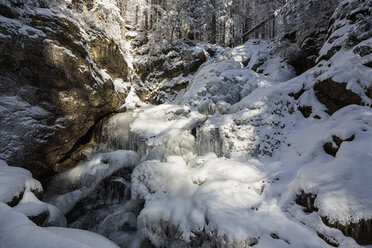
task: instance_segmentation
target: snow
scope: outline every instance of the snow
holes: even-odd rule
[[[0,201],[7,203],[11,202],[14,197],[18,197],[26,191],[33,190],[41,192],[43,191],[41,184],[37,180],[33,179],[31,173],[23,168],[13,167],[8,166],[3,160],[0,160]]]
[[[23,196],[21,200],[13,209],[30,217],[38,216],[39,215],[43,213],[48,212],[48,208],[46,204],[37,199],[37,197],[28,189],[26,189]]]
[[[137,108],[145,105],[139,98],[135,92],[134,88],[132,87],[131,86],[128,94],[125,100],[125,103],[120,107],[121,109],[125,108],[127,110],[133,110]]]
[[[132,176],[132,198],[145,200],[145,206],[138,218],[139,230],[157,246],[169,246],[172,239],[185,242],[197,239],[203,231],[213,240],[235,247],[246,247],[258,242],[257,247],[329,247],[326,243],[318,237],[317,232],[328,235],[343,247],[359,247],[352,238],[343,236],[340,232],[325,226],[320,217],[345,225],[371,219],[372,201],[370,188],[371,166],[371,108],[353,105],[345,107],[330,116],[324,112],[326,108],[317,100],[313,87],[315,82],[330,78],[338,82],[348,83],[347,88],[360,95],[365,103],[370,104],[370,100],[365,94],[367,88],[371,87],[371,76],[361,64],[371,58],[360,58],[350,49],[341,49],[327,62],[323,62],[296,78],[291,67],[271,53],[272,43],[255,40],[235,49],[229,49],[219,57],[207,62],[192,76],[190,85],[177,96],[176,100],[157,106],[147,106],[138,111],[138,116],[128,128],[144,139],[149,150],[155,150],[173,137],[173,128],[191,133],[191,128],[196,128],[195,139],[188,142],[193,148],[178,154],[168,147],[163,151],[163,156],[148,157],[134,169]],[[301,206],[295,204],[295,198],[302,192],[316,194],[315,206],[319,211],[307,215]],[[322,145],[332,141],[334,135],[344,140],[354,135],[354,139],[342,143],[335,157],[327,154]],[[166,118],[168,111],[179,108],[188,109],[188,114],[179,119]],[[312,106],[312,112],[307,119],[297,109],[301,106]],[[296,99],[289,95],[299,92],[302,88],[305,92]]]
[[[42,190],[40,183],[32,178],[30,173],[23,169],[10,167],[0,160],[0,242],[8,247],[22,247],[26,241],[32,247],[45,247],[52,240],[55,247],[116,247],[112,243],[97,235],[80,230],[53,227],[43,228],[35,226],[25,216],[34,216],[43,211],[50,211],[49,224],[63,227],[67,223],[62,213],[68,213],[78,202],[92,194],[104,179],[123,169],[133,170],[130,182],[121,177],[112,179],[131,188],[131,199],[114,210],[109,208],[103,221],[95,228],[109,237],[139,247],[144,236],[158,247],[184,247],[187,242],[202,240],[204,247],[321,247],[330,247],[317,233],[327,235],[342,247],[360,247],[352,238],[344,236],[340,231],[326,226],[320,218],[346,225],[372,219],[372,194],[370,183],[372,172],[372,117],[371,100],[365,92],[372,87],[372,73],[363,64],[371,59],[372,54],[362,57],[354,53],[352,48],[344,46],[348,35],[359,25],[337,20],[334,25],[344,26],[331,33],[332,42],[326,42],[320,52],[320,58],[336,45],[342,46],[329,60],[319,60],[317,66],[296,77],[292,67],[275,54],[275,43],[268,41],[252,40],[234,49],[227,48],[203,64],[195,74],[165,80],[156,86],[174,86],[190,79],[190,84],[175,97],[165,94],[165,103],[157,106],[140,102],[133,86],[118,79],[113,80],[117,92],[130,91],[124,107],[129,111],[115,115],[103,124],[102,143],[95,151],[84,151],[88,158],[75,167],[60,173],[51,180],[45,199],[50,203],[40,202],[30,190]],[[346,83],[347,87],[362,98],[366,106],[351,105],[342,108],[330,116],[325,112],[326,108],[317,99],[314,84],[330,78],[337,83]],[[303,207],[295,203],[301,192],[316,195],[314,206],[319,210],[306,214]],[[110,2],[100,1],[97,8],[106,8],[102,14],[115,14],[104,18],[121,20],[117,9]],[[343,140],[335,156],[326,153],[324,145],[330,141],[335,149],[334,135]],[[4,98],[1,102],[2,111],[9,109],[7,103],[22,106],[18,99]],[[12,209],[4,204],[24,192],[19,204]],[[129,210],[132,202],[146,201],[137,216],[134,210]],[[311,106],[311,114],[306,119],[298,108]],[[124,223],[139,232],[118,232]],[[145,54],[134,58],[140,63],[152,58]],[[47,113],[26,104],[25,108],[42,115]],[[370,37],[357,45],[372,44]],[[110,79],[106,71],[100,70],[101,77]],[[195,54],[205,50],[198,46],[194,50]],[[118,36],[116,27],[109,31]],[[177,64],[169,63],[166,68],[170,69]],[[299,97],[290,96],[304,90]],[[167,56],[174,56],[171,51]]]
[[[138,113],[138,118],[133,122],[132,129],[135,132],[141,133],[145,138],[150,138],[159,136],[166,132],[170,129],[175,129],[180,130],[189,128],[198,121],[201,116],[198,112],[192,112],[189,108],[177,106],[178,105],[162,104],[164,105],[155,106],[151,108],[144,109],[143,112]]]
[[[368,184],[371,175],[372,155],[370,148],[371,142],[372,112],[369,107],[349,106],[338,111],[328,120],[323,123],[315,123],[305,128],[307,132],[302,129],[296,130],[290,140],[297,154],[301,154],[302,160],[307,162],[297,173],[296,179],[290,184],[289,191],[297,191],[300,189],[317,194],[316,205],[320,210],[319,215],[328,217],[331,222],[336,221],[343,224],[352,223],[356,223],[361,219],[372,219],[372,193]],[[354,135],[354,140],[342,143],[339,150],[335,158],[320,152],[324,143],[330,141],[333,134],[344,140]],[[314,147],[310,150],[308,147]],[[308,141],[304,144],[304,140]]]
[[[127,90],[129,86],[129,83],[124,82],[122,79],[118,78],[114,80],[114,87],[117,92],[122,93],[126,93]]]
[[[20,36],[27,36],[27,37],[35,39],[41,37],[45,37],[45,35],[43,31],[34,28],[21,22],[21,21],[4,17],[5,16],[0,16],[0,24],[6,28],[11,30],[16,33]]]
[[[67,221],[65,217],[61,211],[56,207],[50,204],[46,203],[45,203],[48,209],[49,213],[49,217],[47,223],[48,226],[53,226],[66,227],[67,223]]]
[[[47,227],[46,230],[50,232],[66,238],[71,239],[80,243],[87,246],[87,247],[98,248],[106,247],[111,248],[118,247],[117,245],[105,238],[94,233],[83,230],[69,228],[53,227]]]
[[[365,88],[370,86],[369,75],[361,65],[365,59],[357,57],[351,50],[342,49],[332,57],[329,64],[325,62],[299,76],[295,76],[293,69],[272,52],[274,48],[271,42],[252,40],[240,47],[226,50],[204,64],[190,78],[192,83],[175,98],[166,97],[169,101],[160,105],[140,104],[134,94],[129,97],[131,111],[113,116],[103,125],[103,143],[112,149],[133,149],[143,157],[132,173],[131,194],[133,200],[145,200],[145,205],[137,219],[139,233],[150,239],[156,246],[182,245],[206,234],[209,238],[210,245],[222,243],[234,247],[247,247],[256,243],[256,247],[330,247],[318,237],[317,232],[327,235],[344,247],[359,247],[352,238],[343,236],[340,231],[325,226],[320,217],[346,224],[371,219],[372,206],[369,179],[371,175],[371,123],[372,109],[354,105],[343,108],[331,116],[324,112],[326,108],[317,100],[313,87],[315,82],[329,78],[348,83],[348,88],[359,94],[366,103]],[[315,206],[318,212],[306,214],[301,206],[295,204],[295,198],[302,192],[316,194]],[[322,145],[332,141],[333,135],[345,140],[354,135],[354,140],[342,143],[335,157],[327,154]],[[312,113],[306,119],[298,109],[299,106],[312,106]],[[175,85],[185,78],[178,77],[162,84]],[[296,99],[289,95],[302,91],[306,91]]]
[[[59,248],[57,247],[86,248],[99,248],[103,247],[112,248],[117,247],[115,244],[103,237],[96,234],[81,230],[52,227],[46,228],[39,227],[30,221],[27,217],[11,208],[4,203],[0,203],[0,243],[2,247],[8,247],[19,248],[28,247],[32,248],[51,247]]]
[[[37,226],[25,216],[33,217],[45,212],[49,213],[49,218],[46,224],[53,225],[66,226],[66,219],[56,207],[41,201],[30,191],[33,190],[42,192],[42,188],[40,182],[32,178],[31,173],[26,170],[21,168],[8,166],[4,161],[0,160],[0,188],[1,192],[0,211],[0,247],[6,247],[19,248],[28,247],[32,248],[53,247],[95,248],[102,247],[114,248],[116,245],[107,239],[97,234],[81,230],[53,227],[44,228]],[[16,206],[12,208],[3,202],[8,202],[15,196],[20,196],[21,192],[23,194],[22,198]]]
[[[201,67],[194,77],[182,98],[181,104],[188,105],[198,109],[201,113],[213,115],[216,111],[223,115],[230,111],[230,105],[234,105],[247,96],[257,95],[250,93],[259,87],[264,87],[268,88],[278,83],[294,77],[294,73],[293,68],[287,64],[279,60],[281,59],[270,54],[273,48],[273,43],[257,40],[251,40],[245,44],[228,51],[224,54],[220,56],[219,61],[207,63]],[[248,61],[248,64],[245,68],[243,64]]]
[[[208,233],[216,233],[222,236],[228,244],[250,240],[255,240],[266,232],[268,236],[273,232],[278,233],[282,238],[287,239],[296,247],[306,245],[310,247],[320,247],[322,242],[317,240],[311,232],[300,224],[289,220],[281,210],[275,200],[264,196],[262,192],[267,182],[266,176],[255,165],[261,165],[257,160],[250,163],[243,163],[209,155],[204,158],[205,162],[197,167],[190,168],[180,157],[167,158],[168,162],[152,161],[147,161],[136,167],[132,175],[132,196],[146,199],[146,204],[139,217],[139,225],[143,232],[158,246],[166,245],[162,238],[166,231],[158,224],[164,221],[175,228],[177,232],[182,233],[182,239],[188,241],[196,234],[204,229]],[[302,236],[305,240],[297,238]]]
[[[67,222],[65,217],[60,210],[56,207],[50,204],[41,201],[28,189],[26,189],[21,200],[13,209],[29,217],[35,217],[41,214],[46,213],[48,214],[48,218],[44,225],[65,227]]]

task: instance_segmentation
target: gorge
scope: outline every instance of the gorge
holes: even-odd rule
[[[0,0],[0,207],[0,247],[255,247],[372,247],[372,195],[370,178],[372,173],[372,0],[204,1],[126,1],[102,0],[90,1]]]

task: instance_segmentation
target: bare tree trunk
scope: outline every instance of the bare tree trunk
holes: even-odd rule
[[[88,0],[83,0],[83,11],[86,11],[87,9],[87,4]]]
[[[211,23],[212,35],[210,42],[210,43],[214,44],[216,43],[217,29],[217,24],[216,11],[215,13],[216,9],[216,0],[212,0],[211,2],[212,4],[213,10]]]
[[[99,18],[99,14],[98,11],[93,11],[92,14],[92,16],[96,19],[99,24],[101,24],[101,22]],[[96,6],[96,0],[92,0],[92,4],[91,8],[93,8],[90,10],[94,10]]]
[[[155,17],[155,11],[153,6],[153,2],[150,0],[149,15],[149,28],[152,29]]]
[[[173,26],[171,31],[170,38],[170,42],[172,45],[173,39],[174,29],[175,29]]]
[[[72,9],[78,12],[80,12],[80,13],[84,11],[85,8],[86,10],[86,1],[88,0],[72,0],[71,5],[72,5]]]
[[[126,2],[127,1],[123,0],[121,2],[121,15],[123,20],[121,24],[121,30],[122,40],[125,40],[126,39],[125,34],[125,9],[126,5],[125,7]]]
[[[235,25],[233,22],[232,27],[232,47],[235,47],[235,38],[236,40],[235,31]]]
[[[72,10],[76,9],[76,0],[72,0],[71,3]]]
[[[224,19],[223,23],[223,27],[222,40],[222,45],[225,46],[226,44],[225,36],[226,34],[226,23]]]
[[[137,29],[138,21],[138,17],[139,7],[137,4],[135,12],[135,25]]]
[[[144,14],[144,19],[145,17],[144,24],[144,29],[146,30],[150,29],[148,27],[148,0],[146,0],[146,2]]]

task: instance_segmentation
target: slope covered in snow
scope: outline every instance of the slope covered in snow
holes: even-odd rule
[[[273,52],[275,43],[252,39],[243,46],[221,52],[202,65],[191,79],[188,87],[180,91],[176,98],[169,97],[166,103],[156,106],[137,102],[138,109],[111,117],[103,126],[103,143],[111,149],[133,149],[142,156],[142,162],[134,168],[131,180],[131,200],[146,202],[136,218],[135,226],[138,233],[157,247],[211,247],[216,246],[239,247],[357,247],[370,243],[371,198],[369,178],[371,174],[372,156],[370,151],[371,141],[371,100],[368,91],[372,85],[369,68],[364,64],[371,59],[371,53],[361,56],[356,48],[369,41],[370,37],[363,42],[341,48],[327,57],[322,53],[331,47],[328,42],[322,47],[317,66],[296,77],[293,68]],[[340,14],[345,9],[344,2],[334,15],[336,27],[346,15]],[[335,97],[323,97],[323,86],[334,90]],[[353,32],[362,24],[349,22],[344,29]],[[362,3],[357,7],[355,2],[349,2],[351,8],[371,8]]]
[[[155,246],[192,247],[222,245],[237,247],[324,247],[332,246],[347,247],[356,247],[370,243],[371,199],[369,178],[371,174],[372,159],[370,150],[372,139],[370,131],[372,110],[370,90],[372,86],[369,64],[372,55],[368,48],[371,36],[367,26],[370,21],[371,2],[344,1],[335,12],[327,41],[322,48],[315,67],[298,76],[280,57],[273,55],[275,44],[258,40],[251,40],[243,46],[224,51],[201,66],[186,89],[181,91],[177,97],[166,104],[138,110],[134,121],[125,127],[130,142],[133,137],[140,138],[144,153],[148,160],[137,166],[132,173],[132,199],[145,199],[145,205],[138,217],[137,227]],[[117,125],[108,136],[114,137],[121,125]]]

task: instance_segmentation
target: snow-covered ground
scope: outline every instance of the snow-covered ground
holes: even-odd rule
[[[253,39],[240,47],[222,49],[199,68],[196,73],[189,75],[191,83],[174,97],[163,94],[165,103],[157,106],[140,102],[132,87],[125,106],[129,111],[112,116],[102,127],[102,142],[96,150],[86,151],[87,160],[53,178],[45,195],[47,203],[38,200],[32,192],[42,190],[41,186],[27,171],[0,163],[0,247],[23,247],[26,241],[29,247],[47,247],[50,241],[56,247],[116,247],[111,242],[95,234],[61,227],[37,227],[27,218],[47,212],[49,225],[64,226],[66,221],[62,213],[67,214],[80,202],[96,191],[106,178],[131,188],[130,199],[124,204],[111,204],[109,211],[100,212],[102,220],[93,230],[105,235],[121,246],[139,247],[149,241],[157,247],[297,247],[360,247],[356,240],[331,227],[332,224],[346,226],[372,220],[372,195],[370,179],[372,175],[372,99],[368,92],[372,87],[372,70],[365,65],[372,60],[372,53],[361,55],[355,48],[371,44],[372,38],[366,38],[359,44],[349,44],[350,34],[358,35],[359,24],[345,21],[342,14],[347,2],[356,12],[366,7],[359,1],[345,1],[335,13],[332,31],[318,58],[317,66],[297,77],[291,66],[274,54],[275,43]],[[345,90],[360,97],[361,103],[329,109],[320,102],[315,85],[328,80],[337,85],[345,84]],[[123,175],[110,179],[114,174],[126,169],[132,175],[128,181]],[[16,196],[22,197],[13,209],[6,205]],[[77,227],[84,222],[79,219],[72,224]],[[172,83],[185,79],[179,76]],[[141,209],[134,210],[139,204]]]
[[[344,225],[372,219],[372,198],[369,179],[372,174],[372,109],[367,106],[350,105],[340,109],[331,116],[323,111],[327,109],[316,99],[313,87],[315,81],[338,74],[350,63],[361,63],[356,55],[342,63],[334,63],[331,71],[325,71],[323,67],[314,68],[299,76],[295,76],[290,66],[271,53],[272,43],[258,40],[253,40],[240,47],[228,50],[201,66],[187,89],[181,91],[175,100],[156,106],[136,102],[135,97],[131,96],[131,105],[141,106],[130,111],[111,117],[103,127],[103,147],[111,149],[129,149],[137,151],[142,158],[134,168],[131,181],[132,200],[145,200],[145,204],[137,218],[138,232],[158,247],[212,246],[243,247],[331,247],[324,239],[341,247],[360,247],[354,239],[343,235],[341,231],[327,226],[322,222],[321,218]],[[369,83],[362,74],[359,83],[342,77],[357,94],[361,83]],[[312,195],[314,202],[303,207],[295,202],[306,194]],[[300,110],[302,106],[312,106],[312,111],[306,119]],[[350,52],[346,50],[335,56],[351,56]],[[327,143],[336,150],[332,155],[326,148]],[[298,97],[293,96],[303,88],[304,92]]]

